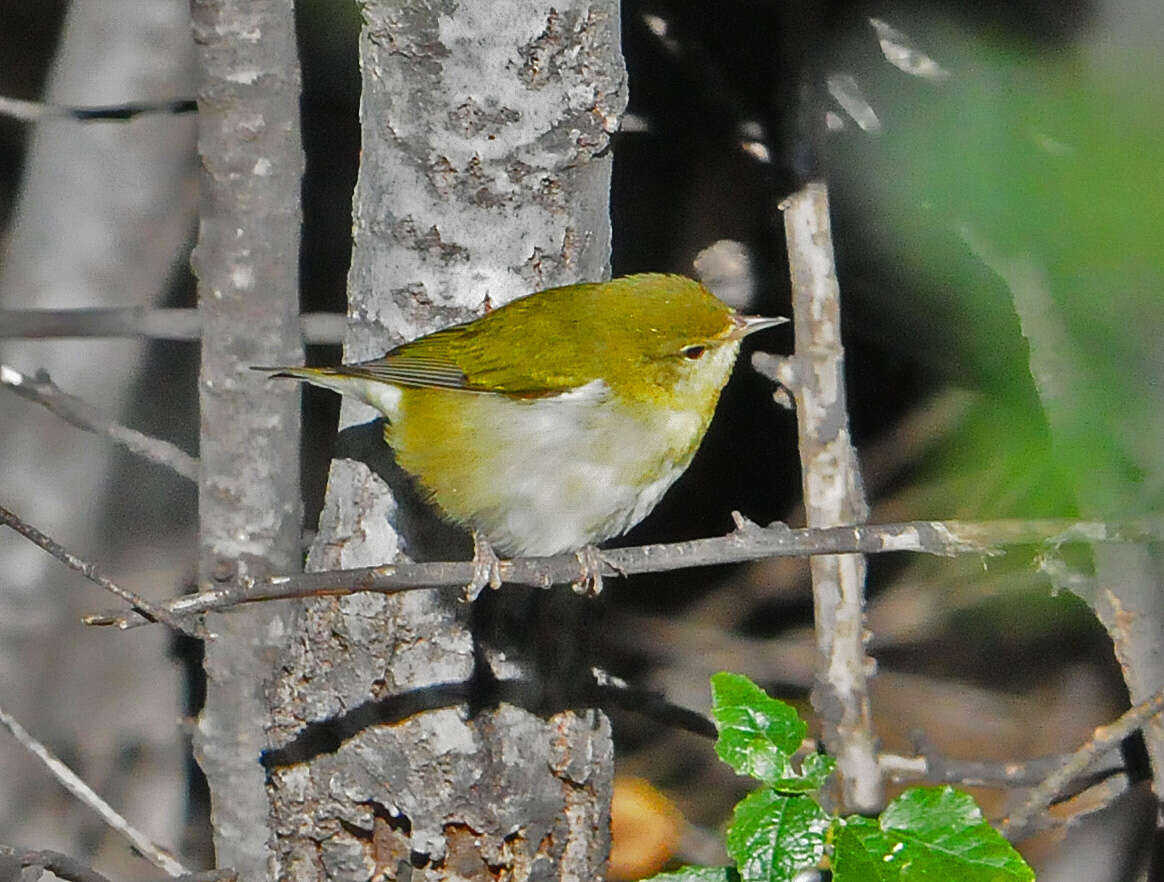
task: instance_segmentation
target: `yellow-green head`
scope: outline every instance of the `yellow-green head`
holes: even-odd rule
[[[331,368],[280,368],[268,370],[357,396],[389,419],[385,434],[400,464],[450,519],[475,530],[507,553],[546,555],[572,550],[621,534],[646,516],[690,462],[705,433],[745,335],[787,320],[741,316],[692,279],[665,274],[644,274],[544,290],[509,303],[469,323],[450,327],[397,347],[378,360]]]

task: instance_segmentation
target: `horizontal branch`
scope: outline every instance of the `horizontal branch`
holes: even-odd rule
[[[169,468],[178,474],[192,481],[198,481],[199,460],[170,442],[150,436],[116,422],[82,399],[61,390],[44,371],[38,371],[35,376],[30,377],[4,364],[0,364],[0,388],[6,388],[26,399],[41,405],[67,422],[81,429],[108,438],[134,454]]]
[[[1073,542],[1142,542],[1164,540],[1164,518],[1146,518],[1114,523],[1072,521],[1067,519],[1007,520],[980,522],[946,521],[916,521],[893,524],[793,529],[778,521],[765,529],[735,513],[737,529],[727,536],[601,551],[603,578],[609,578],[786,556],[855,553],[914,552],[948,556],[960,554],[998,555],[1004,546],[1057,545]],[[180,618],[258,601],[344,594],[367,591],[389,594],[413,590],[462,586],[473,580],[474,563],[466,562],[403,563],[353,569],[306,573],[232,585],[174,598],[161,605],[169,614]],[[582,575],[579,559],[571,553],[542,558],[516,558],[499,562],[502,582],[544,587],[577,581]],[[149,623],[137,613],[120,611],[86,616],[85,624],[127,628]]]
[[[49,119],[69,118],[81,121],[127,121],[143,114],[180,114],[196,112],[197,104],[193,98],[181,98],[159,101],[130,102],[114,105],[80,107],[59,105],[0,96],[0,116],[27,122],[33,122]]]
[[[201,319],[198,309],[130,307],[58,309],[0,310],[0,338],[45,339],[51,338],[134,337],[197,342],[201,337]],[[300,316],[300,325],[304,341],[309,344],[333,344],[342,342],[347,319],[345,315],[336,313],[307,313]]]
[[[884,773],[895,782],[921,780],[931,783],[945,783],[970,786],[1021,788],[1038,786],[1051,774],[1061,768],[1071,755],[1067,754],[1056,754],[1024,760],[967,760],[947,757],[927,747],[923,752],[910,756],[887,753],[879,754],[878,761]],[[1119,751],[1113,748],[1103,755],[1103,771],[1113,773],[1124,768],[1124,763]]]

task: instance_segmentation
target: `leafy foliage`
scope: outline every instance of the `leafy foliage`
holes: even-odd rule
[[[770,787],[763,787],[753,792],[736,806],[727,835],[727,851],[736,862],[742,880],[767,880],[771,882],[793,878],[800,870],[815,866],[824,854],[825,840],[832,819],[809,795],[780,793]]]
[[[833,758],[811,753],[797,765],[794,760],[807,728],[793,708],[767,695],[746,676],[721,672],[712,677],[713,715],[719,733],[716,754],[734,769],[761,782],[761,786],[736,805],[726,838],[727,850],[737,866],[712,868],[685,867],[675,872],[652,877],[652,882],[791,882],[800,872],[818,867],[828,857],[835,882],[937,882],[956,878],[962,882],[1031,882],[1035,874],[1016,851],[984,819],[972,797],[948,787],[912,787],[888,805],[877,820],[861,816],[839,817],[826,813],[813,796],[835,769]]]
[[[876,882],[895,880],[944,880],[954,878],[968,882],[1021,882],[1034,879],[1034,874],[1010,844],[983,820],[980,812],[972,797],[948,787],[912,788],[891,803],[877,820],[857,816],[839,822],[834,844],[833,865],[835,878]]]
[[[687,866],[673,872],[658,874],[650,878],[653,882],[740,882],[739,873],[732,867],[697,867]]]
[[[791,706],[770,697],[745,676],[721,672],[712,678],[713,716],[719,735],[715,748],[718,757],[739,773],[753,777],[783,792],[802,792],[819,788],[819,783],[797,783],[800,778],[791,768],[791,756],[800,746],[806,734],[806,726]],[[831,773],[831,765],[824,775]]]

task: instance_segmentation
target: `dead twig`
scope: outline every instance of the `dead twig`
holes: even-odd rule
[[[1057,769],[1045,777],[1039,785],[1033,789],[1025,801],[1005,819],[1003,829],[1008,838],[1021,839],[1033,831],[1035,820],[1046,811],[1070,782],[1089,768],[1099,756],[1116,746],[1134,732],[1141,728],[1164,709],[1164,689],[1145,700],[1136,704],[1111,724],[1097,727],[1090,739],[1074,752],[1065,756]]]
[[[170,442],[149,436],[117,423],[83,400],[60,389],[43,370],[30,377],[6,365],[0,364],[0,387],[7,388],[24,398],[41,405],[65,421],[81,429],[108,438],[134,454],[166,467],[192,481],[197,481],[199,465],[198,460]]]
[[[190,98],[181,98],[152,102],[130,102],[116,105],[81,107],[66,106],[0,96],[0,115],[24,122],[35,122],[47,119],[72,119],[80,121],[127,121],[139,115],[160,113],[177,114],[193,112],[197,110],[196,102]]]
[[[131,604],[136,615],[165,624],[174,629],[192,636],[201,636],[200,630],[181,623],[167,610],[146,600],[139,595],[118,585],[100,573],[95,564],[77,557],[51,538],[4,507],[0,505],[0,524],[6,525],[44,550],[58,560],[96,584]]]
[[[78,799],[94,811],[113,829],[119,833],[150,862],[171,876],[181,876],[191,873],[172,854],[158,845],[131,824],[107,803],[74,772],[0,707],[0,722],[24,748],[40,760],[57,781]],[[65,876],[81,882],[98,882],[102,877],[94,874],[88,877]],[[80,869],[81,865],[69,864],[72,869]]]
[[[108,878],[82,862],[68,855],[48,849],[34,850],[0,845],[0,879],[12,879],[23,878],[20,870],[34,868],[51,873],[55,876],[73,882],[112,882]],[[15,872],[8,872],[5,863],[13,864]]]
[[[973,786],[996,787],[1031,787],[1039,784],[1064,764],[1072,754],[1058,754],[1023,760],[968,760],[946,757],[926,747],[911,757],[889,753],[878,754],[878,762],[886,776],[897,782],[922,780],[931,783],[946,783]],[[1113,772],[1123,768],[1123,758],[1114,749],[1097,755],[1096,763],[1103,759],[1103,770]]]
[[[0,338],[16,338],[27,339],[139,337],[180,341],[197,341],[201,339],[203,318],[196,308],[154,308],[138,306],[121,307],[49,309],[0,310]],[[337,313],[307,313],[299,316],[300,329],[304,342],[310,344],[337,344],[342,342],[347,320],[345,315]]]

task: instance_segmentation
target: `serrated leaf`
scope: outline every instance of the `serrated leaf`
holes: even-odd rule
[[[734,867],[706,867],[686,866],[672,872],[657,874],[648,878],[642,882],[740,882],[739,874]]]
[[[980,808],[972,797],[949,786],[935,787],[915,787],[906,790],[886,807],[880,817],[880,826],[884,829],[902,829],[921,834],[946,828],[968,828],[982,825],[984,821]]]
[[[984,820],[973,798],[950,787],[928,787],[909,789],[890,804],[877,821],[857,816],[842,821],[834,838],[833,867],[835,882],[943,882],[956,879],[960,882],[1031,882],[1036,876],[1014,848]]]
[[[826,834],[832,819],[809,796],[780,793],[766,787],[750,794],[735,807],[726,842],[728,853],[736,862],[741,882],[789,882],[802,870],[815,867],[822,858]]]
[[[718,756],[738,772],[749,775],[767,783],[798,777],[791,770],[790,757],[799,747],[805,735],[806,727],[792,707],[769,696],[747,677],[730,673],[717,673],[711,678],[713,701],[712,713],[719,735],[715,748]]]

